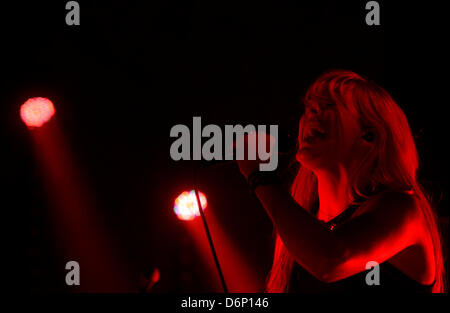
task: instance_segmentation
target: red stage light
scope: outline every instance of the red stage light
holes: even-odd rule
[[[160,278],[160,273],[158,268],[154,268],[153,272],[150,278],[150,281],[154,283],[158,282]]]
[[[51,119],[51,117],[55,114],[55,110],[53,104],[49,99],[40,97],[36,97],[28,99],[21,107],[20,112],[21,118],[28,127],[39,127]]]
[[[196,197],[194,190],[189,191],[191,192],[186,191],[182,193],[176,198],[174,207],[174,211],[177,216],[180,220],[192,220],[200,215]],[[206,197],[202,192],[199,192],[200,202],[202,207],[204,211],[207,206],[207,202]]]

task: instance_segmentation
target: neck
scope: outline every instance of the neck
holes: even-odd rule
[[[318,185],[319,205],[318,218],[326,222],[332,219],[338,215],[349,206],[352,200],[351,197],[351,187],[348,172],[342,165],[339,165],[334,168],[325,170],[316,171],[315,173],[318,179]]]

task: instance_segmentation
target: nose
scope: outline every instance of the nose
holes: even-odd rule
[[[316,103],[315,103],[311,105],[309,109],[309,113],[311,113],[311,116],[318,116],[322,115],[323,111],[323,109]]]
[[[306,115],[305,118],[305,124],[308,125],[314,124],[318,124],[322,125],[324,122],[324,118],[323,111],[317,110],[319,111],[311,112],[311,113]]]

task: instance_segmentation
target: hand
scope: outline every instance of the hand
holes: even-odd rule
[[[237,163],[239,167],[239,169],[242,175],[247,179],[248,179],[249,175],[259,170],[259,166],[260,162],[259,160],[237,160]]]
[[[241,174],[247,179],[249,175],[255,172],[260,170],[259,164],[269,162],[271,157],[270,153],[273,153],[272,149],[275,142],[275,138],[274,137],[263,132],[258,133],[253,133],[247,134],[241,137],[237,138],[237,141],[242,140],[244,141],[243,147],[240,147],[234,143],[234,147],[236,148],[236,153],[238,153],[238,149],[242,148],[245,150],[241,152],[245,155],[244,160],[237,160],[237,161]],[[265,149],[264,148],[260,154],[258,149],[258,145],[263,144],[265,138],[266,142]],[[256,159],[249,159],[249,156],[255,156]]]

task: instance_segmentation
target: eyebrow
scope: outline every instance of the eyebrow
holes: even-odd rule
[[[312,102],[314,102],[318,103],[320,107],[326,107],[332,105],[330,106],[335,106],[336,104],[335,102],[330,100],[331,101],[318,101],[306,100],[302,102],[305,108],[307,108],[312,106]]]

